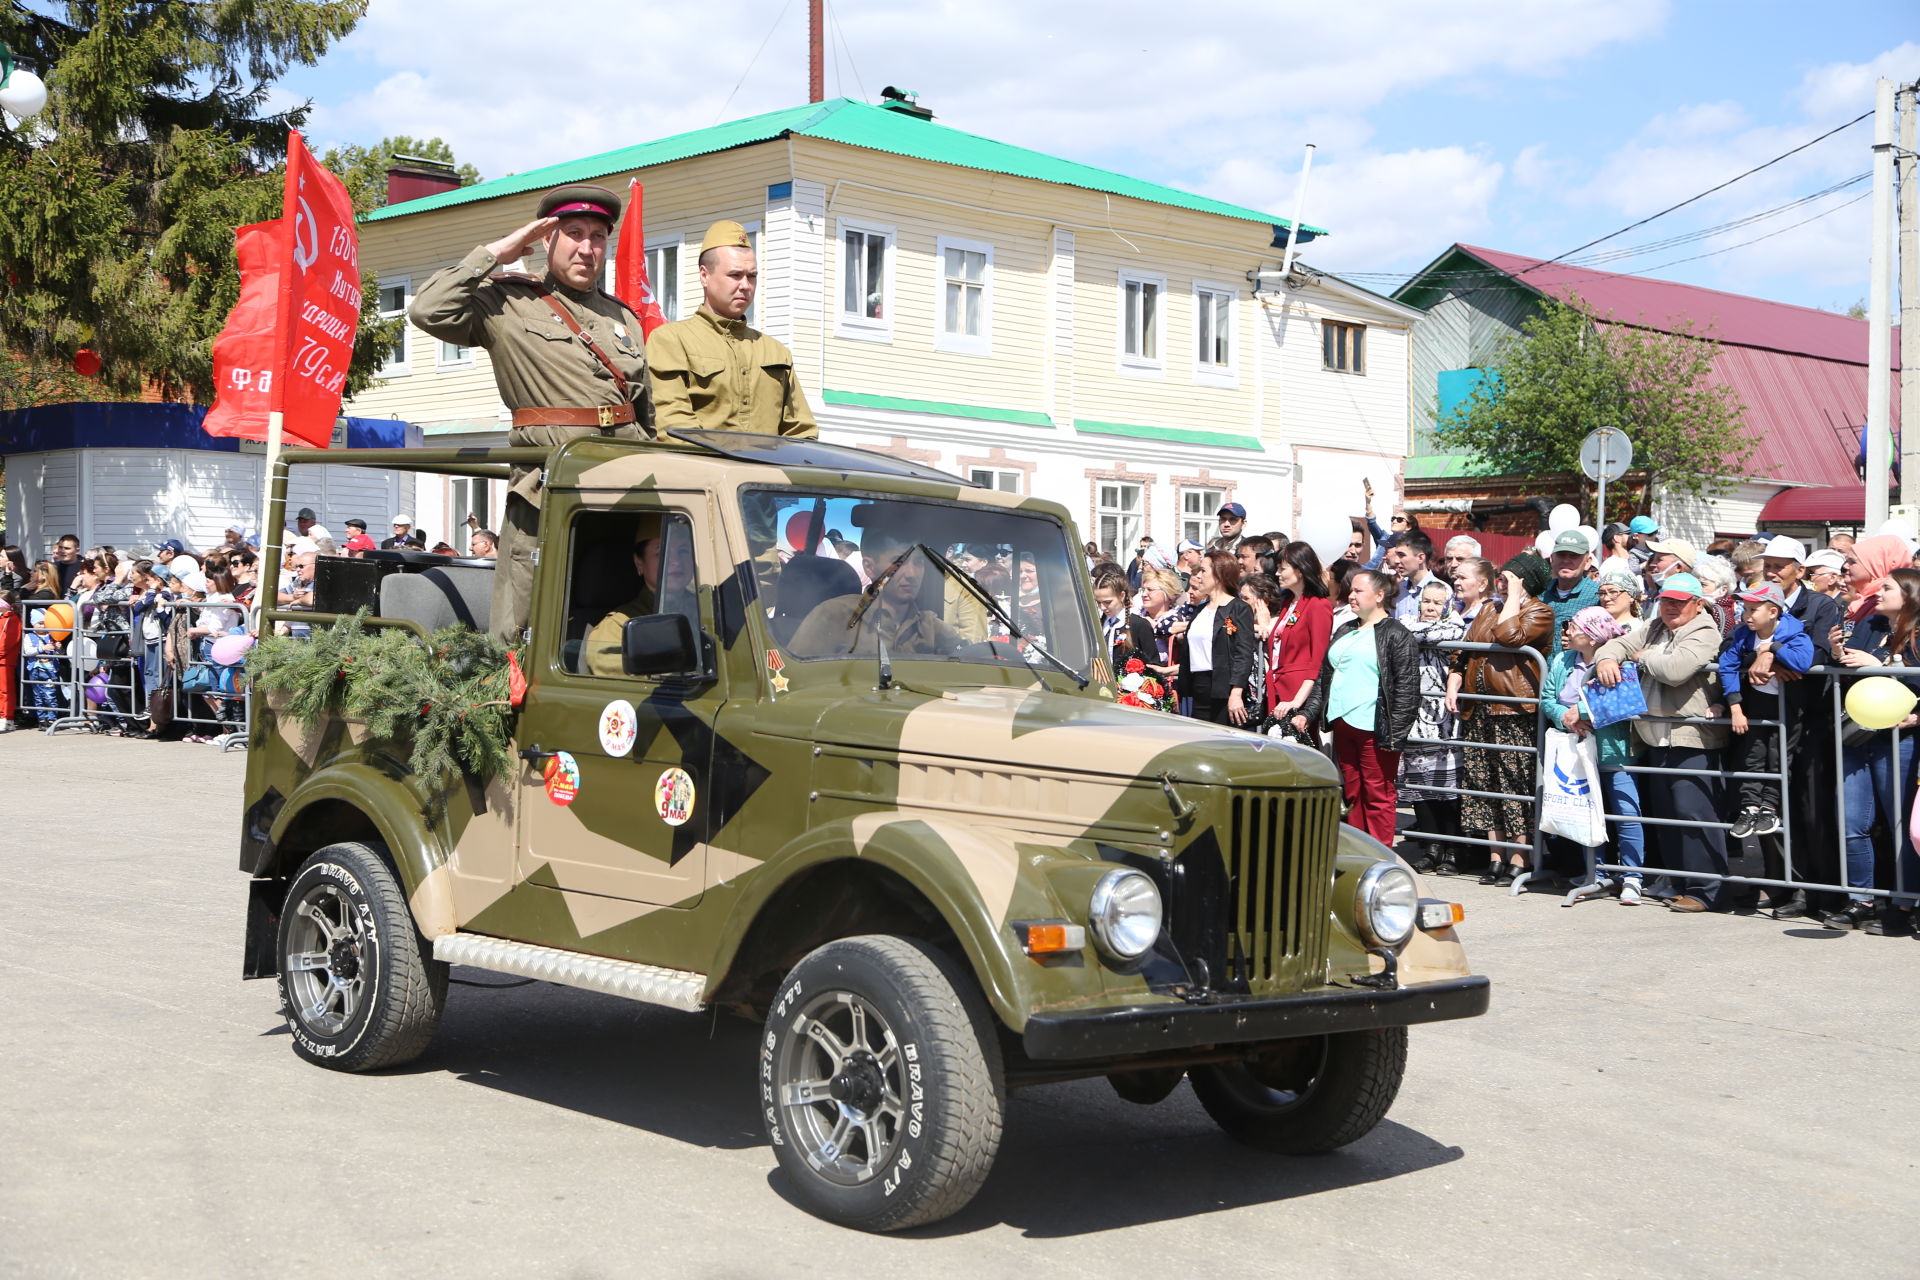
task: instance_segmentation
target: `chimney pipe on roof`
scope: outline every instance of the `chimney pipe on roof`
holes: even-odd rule
[[[824,100],[823,32],[823,0],[809,0],[809,102],[819,102]]]
[[[418,157],[395,154],[392,158],[387,169],[387,205],[394,205],[455,189],[462,185],[457,172],[444,162]]]

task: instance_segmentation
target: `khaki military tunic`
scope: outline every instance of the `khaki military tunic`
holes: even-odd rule
[[[672,429],[730,430],[806,437],[817,437],[818,428],[794,370],[792,354],[784,344],[738,321],[728,321],[703,304],[693,317],[659,326],[647,340],[646,353],[656,424],[661,434]]]
[[[879,634],[885,634],[890,656],[929,655],[951,656],[967,643],[960,632],[929,610],[914,610],[896,624],[880,602],[871,603],[855,626],[849,629],[848,622],[866,596],[849,595],[827,600],[815,608],[801,624],[786,647],[798,657],[823,657],[877,654]]]
[[[546,275],[550,295],[598,345],[626,381],[624,397],[610,370],[551,308],[532,281],[491,275],[500,263],[484,246],[476,247],[453,267],[434,274],[419,291],[407,314],[416,326],[444,342],[487,348],[499,396],[510,410],[590,409],[631,404],[635,421],[602,427],[517,422],[508,434],[511,445],[554,447],[578,437],[601,434],[623,439],[648,439],[653,416],[646,369],[646,352],[638,318],[624,303],[597,289],[581,293]],[[510,645],[518,644],[528,620],[533,574],[532,554],[538,543],[539,467],[513,466],[497,546],[490,629]]]
[[[625,674],[623,650],[625,624],[633,618],[661,613],[681,612],[699,629],[699,610],[697,598],[689,591],[671,593],[657,608],[652,591],[643,582],[638,596],[602,617],[588,632],[583,648],[584,663],[588,673],[600,676],[621,676]]]

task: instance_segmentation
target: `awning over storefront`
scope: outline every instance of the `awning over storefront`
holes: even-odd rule
[[[1843,486],[1792,488],[1781,491],[1766,503],[1759,516],[1760,528],[1787,523],[1860,525],[1865,519],[1865,485]]]

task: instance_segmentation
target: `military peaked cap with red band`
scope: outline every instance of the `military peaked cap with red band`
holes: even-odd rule
[[[586,216],[604,218],[611,226],[618,221],[622,206],[621,198],[611,190],[593,184],[573,184],[550,190],[540,201],[538,217],[553,217]]]

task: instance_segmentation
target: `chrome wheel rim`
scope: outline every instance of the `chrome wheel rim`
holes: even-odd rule
[[[290,1009],[310,1031],[327,1037],[339,1034],[351,1020],[365,996],[368,970],[373,950],[368,927],[352,900],[336,885],[322,882],[308,891],[293,908],[282,971],[286,974]]]
[[[849,992],[825,992],[801,1008],[787,1028],[778,1063],[776,1091],[788,1138],[818,1176],[841,1186],[858,1186],[873,1180],[885,1168],[899,1146],[906,1114],[905,1064],[893,1030],[873,1004]]]

